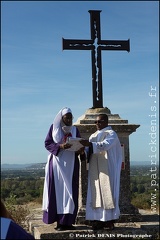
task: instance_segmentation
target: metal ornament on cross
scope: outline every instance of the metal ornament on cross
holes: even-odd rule
[[[130,52],[130,40],[103,40],[101,39],[100,18],[100,10],[89,10],[90,16],[90,22],[91,38],[90,40],[70,39],[66,39],[62,38],[62,42],[63,50],[91,50],[92,68],[92,87],[93,103],[93,107],[91,108],[103,108],[102,79],[102,68],[101,51],[104,50],[124,50]]]

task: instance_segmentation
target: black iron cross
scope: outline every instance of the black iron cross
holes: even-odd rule
[[[121,40],[101,40],[100,19],[100,12],[102,11],[96,10],[89,10],[90,16],[90,24],[91,36],[91,40],[80,40],[66,39],[62,38],[63,43],[63,50],[91,50],[92,64],[92,84],[93,104],[93,108],[103,108],[102,86],[102,76],[101,55],[101,50],[125,50],[129,52],[130,50],[130,43],[129,38],[127,41]]]

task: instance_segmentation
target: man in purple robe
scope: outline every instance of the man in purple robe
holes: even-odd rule
[[[55,118],[53,123],[50,128],[45,140],[45,147],[49,152],[48,161],[45,168],[45,177],[43,195],[43,223],[49,224],[57,222],[56,230],[60,231],[67,230],[73,230],[75,227],[71,224],[75,224],[78,208],[79,179],[79,160],[85,160],[84,146],[77,151],[70,150],[71,145],[66,141],[67,137],[71,136],[75,138],[80,138],[80,134],[77,127],[72,125],[73,116],[70,108],[65,107],[59,111]]]

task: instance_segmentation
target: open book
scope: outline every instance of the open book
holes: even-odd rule
[[[82,140],[82,138],[78,138],[68,137],[66,141],[66,143],[68,143],[72,145],[70,148],[69,148],[65,150],[73,151],[77,151],[84,146],[80,143],[80,140]]]

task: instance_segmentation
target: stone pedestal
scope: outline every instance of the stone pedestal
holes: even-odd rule
[[[74,124],[79,130],[82,138],[88,139],[90,135],[96,131],[96,127],[94,123],[98,114],[103,113],[108,114],[109,124],[112,128],[117,134],[119,138],[121,143],[124,147],[124,160],[122,166],[121,176],[120,189],[120,205],[121,217],[124,222],[124,217],[129,215],[130,217],[139,214],[137,209],[131,204],[130,181],[130,165],[129,142],[129,135],[134,132],[141,125],[132,124],[128,124],[128,120],[122,120],[118,114],[111,114],[111,111],[107,108],[91,108],[86,111],[84,115],[77,120]],[[77,218],[77,223],[86,223],[85,218],[86,192],[87,194],[87,177],[88,173],[85,162],[81,162],[80,179],[80,186],[79,207],[79,212]]]

